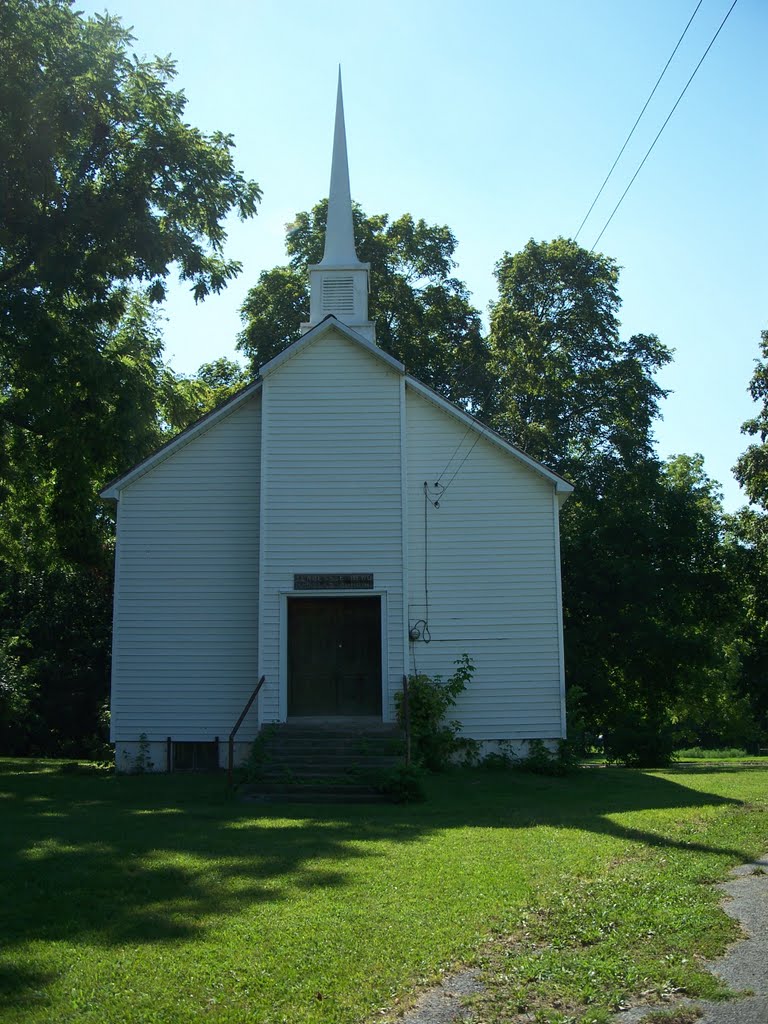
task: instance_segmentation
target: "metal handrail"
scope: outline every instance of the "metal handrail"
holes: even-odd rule
[[[228,743],[228,785],[231,789],[232,782],[234,751],[234,738],[266,679],[265,675],[262,675],[245,706],[229,736]]]
[[[411,733],[410,722],[409,689],[408,678],[405,673],[402,678],[403,682],[403,686],[402,690],[403,694],[402,700],[403,718],[403,722],[405,733],[405,763],[406,767],[410,767],[411,763]]]

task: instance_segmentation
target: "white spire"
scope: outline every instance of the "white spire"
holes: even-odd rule
[[[324,254],[321,263],[309,267],[310,289],[310,320],[300,326],[304,333],[331,315],[370,341],[375,342],[375,325],[368,320],[368,289],[370,264],[362,263],[356,255],[347,155],[341,77],[339,69],[333,151]]]
[[[343,103],[341,70],[339,66],[332,163],[329,194],[324,254],[320,266],[350,266],[359,263],[355,247]]]

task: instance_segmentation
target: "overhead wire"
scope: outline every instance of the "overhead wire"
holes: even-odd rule
[[[479,441],[488,428],[486,424],[479,424],[477,420],[474,425],[481,426],[473,443],[464,456],[446,485],[445,484],[440,495],[442,501],[449,488],[466,462]]]
[[[692,73],[672,108],[620,198],[596,239],[593,243],[590,251],[594,251],[596,247],[612,220],[655,146],[694,78],[736,5],[739,0],[734,0]]]
[[[580,233],[595,206],[634,133],[648,106],[680,46],[703,1],[699,0],[673,50],[634,123],[611,167],[577,230],[574,236],[574,242],[578,239]]]
[[[436,479],[439,481],[443,478],[471,430],[473,425],[473,420],[467,426],[465,433],[464,433],[443,470]]]

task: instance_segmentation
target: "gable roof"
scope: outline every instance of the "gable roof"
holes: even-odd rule
[[[113,479],[100,493],[101,498],[118,500],[121,490],[219,422],[261,390],[263,380],[290,359],[331,331],[343,336],[405,378],[406,385],[469,428],[474,430],[498,447],[553,484],[562,501],[575,489],[567,480],[524,453],[483,422],[444,398],[430,387],[406,372],[403,364],[330,314],[322,321],[288,346],[271,360],[261,366],[256,380],[176,436],[151,455],[138,463],[124,474]]]

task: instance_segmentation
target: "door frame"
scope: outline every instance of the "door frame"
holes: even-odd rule
[[[387,714],[388,706],[387,699],[388,691],[387,684],[388,676],[387,591],[380,589],[367,589],[331,590],[283,590],[279,592],[280,603],[279,622],[279,721],[283,722],[287,720],[288,699],[288,600],[307,598],[326,598],[330,599],[362,597],[379,598],[380,606],[381,678],[381,721],[388,721]]]

